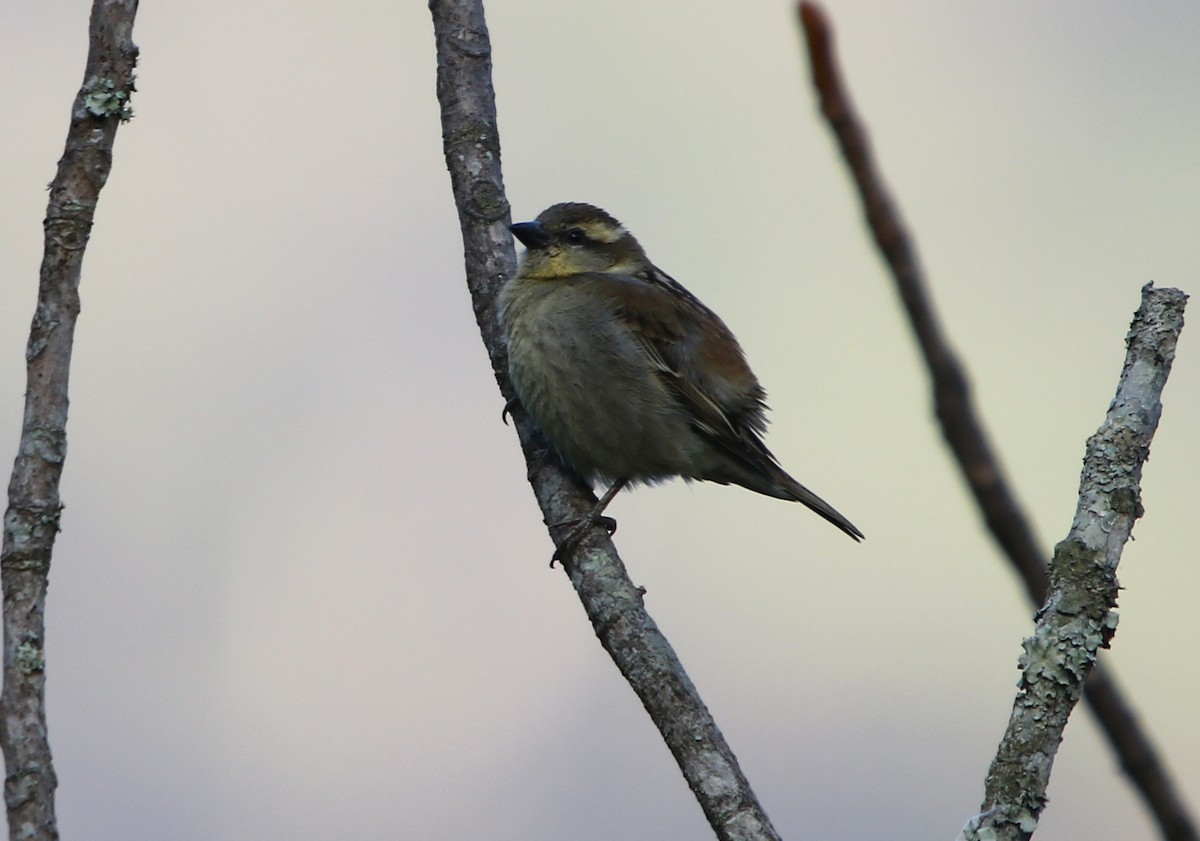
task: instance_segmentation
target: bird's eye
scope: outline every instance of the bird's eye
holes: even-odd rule
[[[572,228],[565,232],[564,238],[570,245],[583,245],[587,240],[587,235],[582,229],[576,228]]]

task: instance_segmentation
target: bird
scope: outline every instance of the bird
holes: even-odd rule
[[[556,560],[594,524],[603,523],[614,531],[616,522],[600,515],[624,486],[655,483],[677,477],[740,486],[767,496],[801,503],[857,541],[865,536],[846,517],[787,473],[761,439],[766,429],[766,395],[732,332],[717,315],[677,281],[655,266],[633,234],[608,212],[590,204],[566,201],[547,208],[532,221],[512,224],[509,231],[526,247],[516,272],[499,291],[499,315],[507,345],[509,378],[519,404],[544,434],[562,461],[587,483],[608,483],[607,491],[584,520],[563,524],[575,526],[559,544]]]

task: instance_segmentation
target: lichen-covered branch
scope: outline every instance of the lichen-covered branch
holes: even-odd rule
[[[632,583],[607,534],[599,526],[564,555],[564,567],[601,642],[650,713],[717,836],[728,841],[765,841],[778,838],[719,730],[672,649],[644,608],[641,592]],[[430,0],[437,51],[437,93],[441,105],[444,149],[463,236],[467,279],[476,318],[504,399],[515,396],[508,381],[505,346],[496,315],[496,293],[516,268],[508,204],[503,191],[496,113],[491,79],[490,46],[481,0]],[[585,517],[596,500],[592,493],[544,454],[545,444],[518,405],[512,404],[512,414],[529,469],[529,477],[546,522],[560,523]],[[560,538],[566,530],[552,530]]]
[[[5,793],[10,839],[45,841],[58,838],[54,812],[55,777],[48,742],[44,701],[45,661],[44,610],[49,568],[61,510],[59,483],[65,457],[69,373],[74,329],[79,310],[80,270],[98,198],[111,169],[113,143],[118,125],[129,118],[137,50],[130,37],[138,0],[95,0],[91,13],[89,50],[83,84],[75,99],[64,152],[50,188],[38,298],[27,349],[27,389],[22,433],[8,490],[0,565],[3,583],[4,651],[0,738],[5,756]]]
[[[1140,478],[1161,413],[1161,395],[1169,374],[1183,320],[1186,296],[1176,289],[1156,289],[1147,284],[1127,338],[1127,354],[1117,391],[1103,424],[1087,443],[1076,514],[1066,539],[1057,545],[1050,566],[1049,595],[1038,615],[1033,635],[1024,640],[1019,687],[1008,726],[987,777],[982,812],[963,832],[967,841],[1023,841],[1033,834],[1043,807],[1053,761],[1069,716],[1082,693],[1085,678],[1093,666],[1099,649],[1107,646],[1117,626],[1117,566],[1136,519],[1142,515]]]
[[[865,126],[857,115],[838,66],[832,30],[825,14],[815,3],[801,2],[798,10],[806,39],[813,81],[823,113],[837,141],[860,194],[868,226],[892,274],[895,285],[930,374],[935,412],[940,428],[992,536],[1019,575],[1033,604],[1045,603],[1047,583],[1046,557],[995,453],[973,401],[967,372],[945,335],[903,219],[880,174]],[[1085,690],[1086,700],[1131,782],[1135,785],[1168,841],[1200,841],[1196,826],[1150,737],[1138,721],[1111,671],[1101,663],[1091,671]]]

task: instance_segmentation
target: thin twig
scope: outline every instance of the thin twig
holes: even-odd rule
[[[1087,443],[1076,514],[1067,538],[1056,546],[1050,566],[1050,596],[1038,615],[1034,634],[1024,641],[1019,688],[1007,728],[987,777],[981,814],[964,830],[965,841],[1024,841],[1033,834],[1043,808],[1052,765],[1070,713],[1081,696],[1084,681],[1101,647],[1106,647],[1116,627],[1117,566],[1136,519],[1142,515],[1140,478],[1161,413],[1161,395],[1169,374],[1183,320],[1186,295],[1174,289],[1155,289],[1148,283],[1128,335],[1126,359],[1115,396],[1103,424]]]
[[[905,225],[878,172],[865,128],[857,117],[837,63],[831,27],[818,5],[801,1],[799,12],[807,43],[813,81],[822,109],[857,185],[871,232],[893,275],[897,289],[930,372],[935,410],[941,429],[991,533],[1017,571],[1033,604],[1042,605],[1047,595],[1046,553],[1039,545],[993,450],[971,399],[969,382],[963,366],[944,336]],[[1167,841],[1200,841],[1196,826],[1147,733],[1141,727],[1114,678],[1101,663],[1091,672],[1084,695],[1128,777],[1141,794]]]
[[[595,528],[564,556],[565,569],[600,640],[655,722],[718,838],[739,841],[779,839],[725,741],[671,647],[644,608],[641,591],[634,586],[604,529]],[[430,0],[437,51],[437,90],[442,112],[443,143],[464,242],[467,281],[481,334],[503,397],[510,402],[514,394],[508,381],[505,346],[496,315],[496,296],[504,281],[515,272],[516,263],[500,169],[500,151],[490,65],[491,48],[480,0]],[[584,517],[595,502],[595,496],[552,460],[543,456],[545,444],[518,405],[510,404],[536,498],[547,523],[560,523]]]
[[[3,583],[4,665],[0,735],[6,763],[5,795],[10,839],[49,841],[58,837],[54,809],[55,778],[48,741],[44,703],[45,663],[44,608],[51,556],[62,509],[58,487],[65,457],[69,370],[74,329],[78,314],[80,271],[98,197],[111,170],[113,142],[119,124],[130,117],[129,98],[133,91],[137,49],[130,38],[138,0],[94,0],[90,24],[90,44],[83,85],[75,98],[64,153],[50,188],[38,298],[27,350],[27,388],[22,434],[10,483],[0,562]]]
[[[1011,490],[974,409],[964,367],[944,336],[909,234],[878,172],[866,130],[856,116],[837,67],[831,30],[822,12],[814,4],[801,3],[801,12],[811,61],[814,84],[820,96],[821,110],[835,135],[860,192],[868,225],[895,279],[897,289],[930,372],[936,413],[943,435],[957,459],[995,539],[1015,563],[1038,605],[1045,599],[1045,554],[1040,551],[1027,520]]]

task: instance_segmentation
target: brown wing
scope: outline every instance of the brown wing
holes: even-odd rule
[[[694,428],[722,450],[751,468],[761,464],[763,458],[774,464],[774,458],[758,436],[765,430],[765,394],[747,363],[735,337],[718,316],[672,278],[652,266],[634,275],[594,274],[588,279],[608,295],[670,390],[688,410]]]

